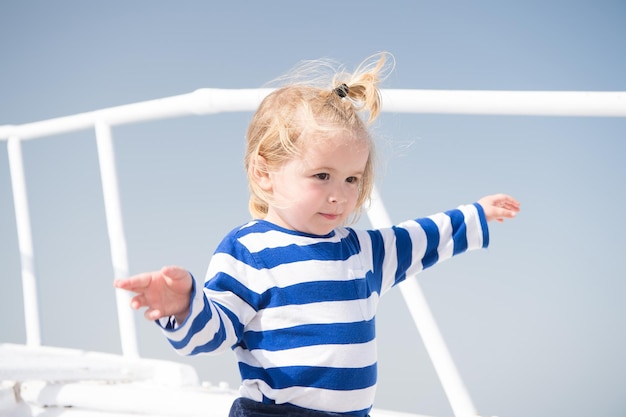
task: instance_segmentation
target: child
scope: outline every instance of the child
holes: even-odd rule
[[[196,288],[192,275],[175,265],[116,281],[114,286],[137,293],[130,302],[133,308],[147,307],[145,317],[158,323],[174,348],[181,354],[217,353],[231,348],[237,356],[242,380],[240,395],[231,408],[230,416],[325,416],[341,414],[367,417],[372,406],[376,385],[375,314],[380,297],[407,276],[467,250],[488,247],[488,221],[515,217],[520,203],[505,194],[484,197],[476,203],[425,218],[403,222],[392,228],[362,231],[344,226],[357,217],[373,188],[373,146],[366,124],[358,112],[367,112],[371,123],[378,115],[381,103],[378,85],[386,58],[382,54],[373,65],[360,67],[354,74],[338,74],[330,87],[324,89],[298,83],[278,89],[266,97],[254,115],[247,133],[246,169],[249,181],[252,221],[231,231],[222,241],[211,260],[203,288]]]

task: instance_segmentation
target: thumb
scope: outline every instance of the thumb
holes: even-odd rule
[[[179,280],[183,279],[189,274],[187,270],[181,267],[177,266],[166,266],[161,269],[161,273],[165,276],[173,280]]]
[[[491,217],[499,222],[503,222],[505,218],[513,218],[517,215],[517,211],[515,210],[497,207],[494,207]]]

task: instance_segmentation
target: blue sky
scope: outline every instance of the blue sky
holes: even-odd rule
[[[522,213],[515,221],[491,225],[491,249],[462,256],[423,273],[419,280],[477,409],[485,416],[618,416],[625,414],[626,352],[626,268],[623,263],[625,220],[621,212],[626,202],[626,120],[605,118],[520,117],[384,114],[373,128],[379,153],[378,185],[393,221],[431,214],[497,192],[509,192],[522,202]],[[0,7],[0,124],[17,124],[183,93],[204,87],[235,88],[261,87],[303,59],[333,58],[352,68],[370,54],[385,50],[395,55],[396,67],[384,88],[452,89],[626,91],[626,3],[622,1],[451,1],[429,2],[318,1],[302,5],[292,2],[211,2],[115,1],[92,3],[65,0],[54,2],[1,2]],[[243,140],[250,113],[234,113],[139,124],[113,129],[131,272],[140,272],[173,263],[183,265],[202,278],[214,247],[227,231],[248,219],[246,183],[242,168]],[[50,345],[119,352],[111,268],[94,135],[90,130],[28,141],[23,144],[41,301],[43,342]],[[385,297],[378,318],[380,365],[378,407],[443,416],[453,415],[398,290]],[[0,342],[24,343],[19,259],[6,147],[0,147],[0,265],[4,274],[0,313],[5,319]],[[233,355],[180,359],[172,352],[155,327],[137,315],[142,355],[191,362],[205,379],[238,385]]]

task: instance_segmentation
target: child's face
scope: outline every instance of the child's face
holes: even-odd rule
[[[359,183],[363,175],[369,155],[369,146],[366,140],[354,136],[346,132],[342,132],[327,138],[315,140],[307,148],[301,157],[297,157],[287,162],[277,170],[269,174],[269,189],[273,197],[265,219],[284,228],[317,235],[325,235],[338,226],[343,225],[355,209],[358,197]]]

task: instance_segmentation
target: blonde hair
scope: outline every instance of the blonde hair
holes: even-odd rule
[[[255,179],[255,171],[260,169],[271,172],[293,158],[301,155],[306,144],[301,138],[332,134],[342,129],[368,141],[370,152],[360,184],[356,207],[353,220],[357,219],[364,204],[369,200],[374,182],[373,153],[374,149],[370,133],[366,125],[372,123],[379,114],[381,106],[381,97],[378,85],[382,79],[388,54],[382,53],[368,58],[352,73],[348,73],[341,69],[335,71],[331,78],[330,85],[316,74],[321,70],[333,68],[325,61],[311,61],[303,63],[282,80],[286,80],[290,83],[270,93],[262,102],[253,116],[246,135],[247,143],[245,162],[250,191],[249,210],[253,218],[265,218],[272,196],[259,187]],[[318,135],[301,135],[306,128],[308,133],[311,129]],[[367,123],[361,117],[360,113],[368,113]],[[258,163],[260,157],[264,159],[263,165]]]

